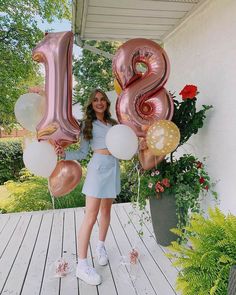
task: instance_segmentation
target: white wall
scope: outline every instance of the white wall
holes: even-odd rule
[[[188,152],[194,152],[201,158],[207,155],[207,164],[209,173],[212,178],[219,181],[216,187],[220,197],[220,207],[225,212],[231,212],[236,215],[236,0],[210,0],[193,14],[191,18],[185,23],[169,37],[164,42],[165,49],[170,59],[171,67],[171,74],[166,87],[169,90],[175,90],[177,94],[185,84],[193,84],[197,85],[200,92],[198,96],[198,107],[202,104],[212,104],[215,108],[209,112],[204,126],[197,135],[193,136],[191,144],[184,147]]]
[[[82,120],[83,116],[82,108],[80,104],[81,103],[77,103],[73,105],[72,106],[72,113],[74,117],[78,120]]]

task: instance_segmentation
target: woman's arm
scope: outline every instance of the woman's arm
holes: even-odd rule
[[[88,154],[89,150],[89,141],[84,139],[83,133],[81,133],[80,140],[80,146],[79,150],[71,151],[66,151],[65,154],[65,160],[81,160],[86,158]]]

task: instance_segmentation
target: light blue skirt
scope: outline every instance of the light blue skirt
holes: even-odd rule
[[[105,155],[97,153],[94,153],[87,167],[87,173],[85,181],[83,186],[82,193],[86,195],[86,196],[90,196],[98,198],[115,198],[119,194],[121,190],[120,177],[120,173],[119,160],[111,155]]]

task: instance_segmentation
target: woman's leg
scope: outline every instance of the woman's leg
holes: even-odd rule
[[[99,241],[105,241],[105,240],[110,223],[111,208],[113,201],[113,199],[112,198],[108,198],[106,199],[102,199],[101,201],[100,208],[100,212],[99,229]]]
[[[96,198],[92,197],[86,197],[86,202],[85,215],[81,226],[79,232],[78,237],[79,259],[83,259],[87,257],[87,251],[92,229],[94,224],[96,221],[99,210],[101,199]]]

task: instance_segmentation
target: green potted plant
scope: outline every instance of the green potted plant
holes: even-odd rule
[[[178,148],[182,145],[203,126],[203,122],[206,116],[206,112],[213,106],[203,105],[201,109],[197,111],[196,106],[198,90],[196,86],[192,85],[186,85],[180,93],[182,97],[181,101],[176,100],[174,95],[172,94],[174,101],[174,114],[172,120],[180,130],[180,141],[176,149],[168,156],[155,168],[146,171],[141,169],[140,178],[140,187],[138,201],[141,210],[145,207],[147,199],[150,199],[150,208],[153,226],[157,240],[161,245],[166,246],[173,240],[177,238],[169,229],[176,227],[181,228],[187,224],[189,212],[199,212],[200,208],[200,201],[203,196],[211,192],[216,198],[216,193],[212,190],[213,186],[211,182],[204,163],[195,156],[191,154],[185,154],[178,158],[175,155]],[[137,182],[133,182],[130,187],[133,191],[137,190]],[[129,180],[132,182],[132,176]]]
[[[188,226],[185,227],[185,232],[176,229],[172,230],[181,237],[187,237],[188,242],[180,244],[172,241],[172,245],[168,247],[171,251],[168,255],[172,260],[173,265],[179,267],[180,271],[176,282],[177,290],[180,290],[182,295],[204,295],[208,294],[215,295],[231,295],[236,294],[235,274],[233,279],[233,271],[235,271],[236,259],[236,216],[231,214],[225,215],[217,208],[213,209],[209,209],[209,218],[206,218],[201,215],[196,213],[192,215]]]

